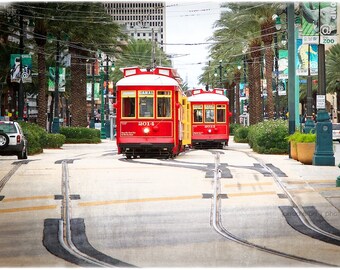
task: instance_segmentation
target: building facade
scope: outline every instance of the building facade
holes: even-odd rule
[[[165,34],[166,25],[165,6],[165,2],[145,2],[140,1],[138,2],[107,2],[103,4],[107,11],[112,17],[113,21],[122,26],[123,32],[127,34],[132,39],[140,39],[154,41],[164,52]]]

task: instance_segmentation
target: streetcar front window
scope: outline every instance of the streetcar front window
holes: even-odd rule
[[[136,105],[135,99],[136,101],[136,95],[135,91],[122,91],[122,117],[136,117],[135,108],[135,103]]]
[[[203,119],[202,117],[203,113],[202,114],[203,108],[203,106],[199,105],[194,105],[193,108],[194,122],[198,123],[202,123]]]
[[[167,118],[171,117],[171,92],[169,91],[158,91],[157,94],[157,117],[162,118]]]
[[[144,118],[153,118],[154,116],[154,92],[152,91],[140,91],[139,94],[139,117]]]
[[[226,121],[226,106],[224,105],[216,105],[217,122],[221,123],[225,123]]]
[[[207,123],[213,123],[215,121],[214,110],[214,105],[205,105],[205,120],[203,120]]]

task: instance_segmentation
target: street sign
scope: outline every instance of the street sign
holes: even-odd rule
[[[324,109],[326,108],[325,95],[318,95],[317,94],[316,99],[317,97],[316,104],[317,109]]]

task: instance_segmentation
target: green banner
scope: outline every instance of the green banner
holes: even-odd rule
[[[20,57],[20,54],[11,54],[10,63],[11,70],[10,71],[11,82],[20,82],[20,78],[21,78],[23,83],[31,83],[32,81],[32,58],[30,54],[22,54]],[[20,71],[20,61],[22,64],[22,68],[20,73]]]
[[[99,100],[100,98],[99,90],[100,88],[100,83],[95,83],[94,86],[94,100]],[[91,101],[92,85],[92,83],[87,83],[87,101]]]
[[[279,50],[279,59],[278,63],[279,73],[279,79],[288,79],[288,50]]]
[[[303,2],[301,6],[303,16],[302,19],[302,29],[303,43],[314,44],[336,44],[337,42],[336,35],[337,37],[337,2]]]
[[[59,70],[59,92],[65,92],[66,79],[65,78],[66,69],[60,67]],[[49,70],[49,76],[48,87],[48,91],[55,91],[55,67],[50,67]]]

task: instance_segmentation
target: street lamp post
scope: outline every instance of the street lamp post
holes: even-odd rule
[[[103,73],[103,77],[105,73],[105,80],[106,84],[105,88],[106,96],[105,101],[102,93],[102,113],[105,113],[105,119],[103,119],[103,114],[101,114],[101,130],[105,132],[105,136],[108,137],[110,136],[110,129],[109,110],[109,68],[114,64],[111,60],[107,54],[102,61],[102,66],[100,67],[104,68]],[[104,91],[103,87],[102,92]],[[104,76],[103,79],[104,81]],[[105,126],[104,124],[105,121]]]
[[[219,67],[218,65],[219,73],[219,87],[223,88],[221,87],[223,87],[222,80],[222,68],[223,70],[222,64],[222,60],[219,60]],[[214,75],[216,78],[218,74],[217,73],[216,68],[215,71]]]
[[[295,3],[291,2],[287,4],[288,32],[288,38],[289,42],[288,43],[288,109],[289,115],[288,119],[289,129],[289,134],[293,134],[296,129],[295,114],[296,114],[295,109],[295,79],[296,75],[295,58],[295,51],[296,53],[295,44],[295,24],[294,26],[295,19],[294,4]],[[290,152],[289,155],[290,157]]]
[[[22,72],[23,66],[22,56],[24,47],[23,41],[24,35],[23,31],[24,29],[23,15],[21,13],[20,15],[20,42],[19,46],[20,48],[20,79],[19,83],[18,100],[18,120],[23,120],[24,100],[24,96],[23,81],[22,76],[23,76]]]
[[[94,72],[95,66],[95,61],[93,61],[92,66],[92,76],[91,93],[91,105],[90,122],[89,127],[91,128],[95,128],[94,113],[94,96],[95,80],[95,76]]]
[[[332,134],[332,124],[329,119],[329,115],[325,108],[326,100],[326,83],[325,60],[325,45],[320,42],[321,41],[320,30],[319,31],[318,58],[318,89],[317,104],[318,106],[316,130],[316,143],[315,152],[313,158],[313,165],[328,166],[335,166],[335,161],[333,149]],[[318,28],[320,29],[321,25],[320,20],[318,22]],[[319,4],[319,19],[320,17],[320,2]]]
[[[276,117],[278,120],[280,116],[279,111],[280,113],[279,106],[280,108],[279,101],[279,80],[278,63],[278,41],[277,34],[275,31],[274,35],[274,39],[275,57],[275,66],[274,64],[275,72],[275,76],[276,94]],[[280,30],[281,27],[277,27],[278,24],[276,24],[276,29],[279,30]]]
[[[104,102],[105,104],[104,97],[104,73],[101,69],[100,74],[100,78],[101,96],[101,107],[100,111],[101,117],[101,123],[100,138],[102,139],[106,139],[106,135],[104,123]]]
[[[219,70],[219,87],[223,88],[222,87],[222,60],[219,60],[219,68],[218,66]]]
[[[55,79],[54,104],[54,115],[52,125],[52,133],[58,133],[60,132],[59,113],[59,74],[60,54],[60,47],[59,36],[57,37],[56,59],[55,75]]]
[[[315,126],[314,122],[312,118],[312,104],[313,100],[312,93],[312,79],[310,69],[310,44],[308,44],[308,67],[307,86],[307,118],[306,120],[304,130],[303,128],[304,133],[315,132]]]

